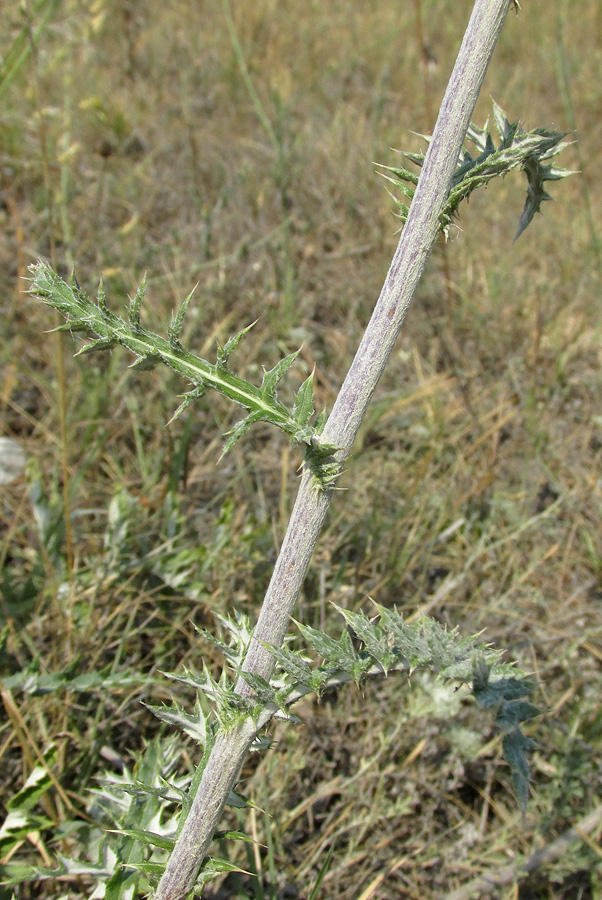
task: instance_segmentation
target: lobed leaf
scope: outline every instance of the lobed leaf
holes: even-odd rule
[[[233,336],[228,339],[224,347],[218,349],[217,360],[217,365],[227,369],[228,360],[231,354],[235,351],[243,336],[245,336],[254,326],[257,322],[254,322],[242,329]]]
[[[181,348],[180,338],[183,327],[184,319],[193,296],[198,286],[198,283],[191,291],[178,308],[173,312],[168,332],[171,347],[176,350]]]
[[[148,704],[144,704],[156,717],[169,724],[179,726],[187,735],[191,737],[199,743],[205,745],[207,738],[207,718],[203,712],[197,699],[195,706],[195,711],[193,715],[189,714],[178,704],[174,702],[171,707],[163,706],[159,707]]]
[[[298,355],[300,351],[295,351],[289,354],[277,363],[271,370],[264,373],[260,390],[263,396],[269,399],[275,399],[277,386],[281,380],[291,367]]]
[[[145,829],[131,827],[127,829],[110,829],[113,834],[119,834],[134,838],[141,844],[160,848],[171,852],[175,844],[175,840]],[[148,864],[141,864],[135,868],[142,868],[142,866]],[[130,862],[129,865],[134,865]]]
[[[147,283],[147,278],[145,274],[132,299],[131,299],[128,311],[128,316],[131,326],[137,329],[141,326],[140,312],[142,303],[146,293]]]
[[[534,743],[516,727],[510,732],[504,735],[502,742],[504,756],[511,770],[514,787],[520,809],[524,813],[527,805],[530,774],[527,754],[534,748]]]
[[[264,374],[260,387],[230,372],[228,359],[250,327],[245,328],[229,339],[224,347],[218,350],[216,363],[211,363],[189,352],[182,346],[181,339],[184,318],[194,293],[194,288],[173,314],[166,339],[142,326],[140,312],[146,288],[145,277],[129,305],[126,320],[109,311],[102,282],[99,286],[97,301],[93,302],[81,289],[73,276],[71,285],[57,275],[47,263],[40,262],[31,267],[32,286],[29,292],[57,310],[68,320],[62,328],[89,335],[92,339],[80,349],[78,355],[109,349],[119,344],[127,348],[136,358],[132,367],[142,370],[152,368],[161,362],[188,380],[193,385],[170,420],[176,419],[208,388],[212,388],[247,411],[247,416],[230,431],[223,450],[222,457],[256,422],[266,422],[282,429],[292,441],[305,447],[308,462],[319,486],[325,487],[333,480],[330,457],[335,450],[316,452],[314,437],[316,433],[310,422],[314,410],[312,377],[306,378],[296,397],[294,408],[290,411],[277,398],[277,387],[296,359],[299,351],[290,353]]]
[[[300,387],[295,397],[293,415],[299,428],[305,428],[308,424],[315,410],[314,404],[313,383],[313,371]]]
[[[525,130],[518,122],[510,122],[503,109],[493,100],[493,121],[500,140],[497,146],[487,124],[482,129],[472,123],[467,132],[467,141],[477,149],[477,155],[473,156],[467,148],[463,150],[453,177],[449,195],[440,218],[440,229],[447,235],[453,220],[457,216],[460,203],[479,187],[485,185],[493,178],[505,175],[513,169],[520,168],[525,172],[527,179],[527,196],[524,208],[520,217],[515,239],[519,237],[540,210],[542,202],[551,198],[543,186],[545,181],[562,179],[575,172],[544,164],[563,150],[568,144],[562,141],[566,133],[543,129]],[[406,200],[412,200],[418,177],[405,168],[379,165],[382,176],[395,185]],[[404,224],[410,209],[405,202],[394,197],[398,210],[398,215]],[[404,153],[405,157],[421,168],[425,158],[424,154]],[[430,141],[429,136],[423,136],[426,141]]]
[[[388,640],[386,633],[378,623],[369,619],[362,613],[355,613],[341,608],[334,604],[335,608],[339,611],[372,658],[381,666],[385,675],[395,659],[396,654],[391,649],[391,644]]]
[[[287,674],[294,681],[306,686],[311,686],[312,671],[308,662],[303,658],[299,652],[295,652],[284,647],[280,648],[270,645],[266,645],[281,670]]]

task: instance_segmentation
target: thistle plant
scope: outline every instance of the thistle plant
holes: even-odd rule
[[[449,232],[462,200],[493,178],[520,168],[527,176],[527,198],[516,234],[522,233],[548,196],[543,184],[570,174],[549,162],[563,147],[564,134],[541,129],[527,131],[494,104],[493,117],[499,143],[487,127],[469,125],[474,105],[511,0],[477,0],[426,153],[405,155],[422,170],[419,176],[404,167],[382,167],[386,178],[404,195],[397,203],[404,229],[372,317],[330,415],[315,415],[312,374],[303,382],[290,409],[277,398],[277,386],[293,364],[297,353],[291,353],[265,374],[259,387],[230,370],[230,358],[251,326],[244,327],[217,351],[216,363],[207,362],[183,347],[181,337],[184,315],[193,298],[191,293],[173,315],[166,339],[143,325],[144,282],[131,301],[125,319],[109,308],[102,286],[93,302],[74,280],[67,284],[43,261],[33,267],[31,293],[59,311],[67,320],[61,328],[90,337],[81,354],[123,345],[135,356],[134,368],[145,369],[164,363],[193,385],[172,417],[180,415],[207,390],[215,390],[244,409],[247,415],[226,437],[223,454],[258,421],[276,425],[303,449],[305,464],[296,501],[267,592],[254,628],[242,616],[220,619],[227,639],[204,633],[223,653],[226,665],[218,681],[205,669],[172,675],[195,690],[199,698],[192,713],[177,705],[152,709],[166,723],[179,726],[202,745],[202,758],[187,790],[174,791],[181,798],[181,815],[168,834],[155,817],[155,828],[122,826],[124,834],[146,849],[122,863],[122,876],[112,875],[113,896],[126,896],[134,877],[159,878],[156,900],[183,900],[228,864],[208,854],[225,805],[232,800],[237,778],[249,749],[263,739],[261,734],[272,718],[296,719],[291,709],[297,699],[311,692],[318,696],[349,681],[361,686],[367,678],[422,669],[471,688],[469,692],[480,707],[490,711],[503,736],[503,748],[512,772],[519,803],[523,810],[527,800],[529,740],[520,727],[538,711],[527,698],[535,685],[490,647],[426,618],[410,626],[398,612],[375,604],[375,619],[340,609],[346,626],[338,640],[299,623],[300,636],[323,660],[316,667],[304,651],[284,645],[290,619],[340,473],[397,337],[438,234]],[[146,787],[156,797],[157,784]]]

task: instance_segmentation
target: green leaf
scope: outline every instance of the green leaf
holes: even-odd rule
[[[278,705],[277,695],[277,691],[266,679],[255,673],[241,670],[240,675],[247,684],[251,687],[260,703],[264,705],[271,703]]]
[[[197,700],[195,707],[195,714],[191,715],[184,710],[180,705],[174,702],[171,707],[164,706],[160,707],[144,704],[154,715],[163,721],[171,725],[176,725],[182,729],[187,735],[191,737],[199,743],[205,745],[207,738],[207,720]]]
[[[228,439],[225,444],[220,455],[220,461],[226,454],[242,436],[248,432],[252,425],[264,419],[264,415],[260,412],[251,413],[244,419],[237,423],[237,425],[227,433]]]
[[[182,402],[175,411],[167,423],[167,426],[171,425],[174,421],[180,417],[185,410],[187,410],[190,405],[203,396],[205,392],[205,388],[202,386],[194,389],[188,393],[184,394]]]
[[[314,412],[313,379],[314,375],[313,371],[303,383],[296,394],[293,415],[298,426],[302,428],[307,426]]]
[[[515,676],[496,680],[489,680],[485,685],[475,682],[473,689],[475,697],[480,706],[484,708],[489,708],[503,702],[517,700],[532,693],[535,688],[534,683],[528,679]]]
[[[254,804],[237,791],[233,790],[228,794],[227,805],[233,808],[244,809],[254,807]]]
[[[147,354],[140,357],[130,364],[129,368],[138,371],[151,371],[161,362],[160,358],[151,354]]]
[[[530,773],[527,754],[534,746],[533,742],[520,731],[518,727],[503,737],[502,743],[504,756],[510,767],[515,790],[520,809],[524,813],[528,802]]]
[[[111,339],[103,340],[102,338],[84,345],[78,352],[74,354],[75,357],[79,357],[88,354],[113,348],[116,342]]]
[[[141,324],[140,315],[141,305],[146,293],[147,283],[146,272],[134,296],[131,300],[128,312],[128,316],[130,323],[135,329],[139,328]]]
[[[395,658],[395,654],[391,652],[390,644],[385,634],[378,624],[371,621],[363,614],[346,610],[334,604],[335,608],[340,612],[377,664],[381,666],[385,675]]]
[[[150,861],[143,861],[135,862],[131,861],[127,863],[128,867],[152,876],[161,876],[166,868],[166,863]]]
[[[188,671],[183,675],[176,673],[164,673],[170,678],[192,686],[203,693],[211,704],[219,723],[225,728],[229,727],[249,715],[253,709],[253,704],[249,701],[245,700],[235,693],[232,685],[228,683],[226,672],[223,672],[219,682],[215,682],[205,664],[201,675]]]
[[[264,397],[271,399],[275,399],[277,386],[294,362],[300,351],[298,350],[289,354],[277,363],[271,370],[264,372],[260,389]]]
[[[316,435],[321,435],[324,429],[327,419],[327,415],[325,410],[322,410],[318,416],[315,423],[315,431]]]
[[[335,482],[341,471],[341,464],[335,455],[340,448],[332,444],[321,443],[318,437],[313,436],[307,446],[303,466],[312,474],[315,486],[321,490],[326,490]]]
[[[128,871],[126,868],[120,868],[113,873],[106,883],[103,896],[105,900],[131,900],[133,889],[139,879],[139,875],[135,872]]]
[[[131,827],[127,829],[110,829],[110,833],[123,835],[134,838],[141,843],[145,845],[157,847],[171,852],[175,845],[175,840],[145,829]]]
[[[245,657],[251,641],[253,633],[248,617],[239,611],[235,611],[234,617],[220,615],[216,613],[215,616],[230,639],[229,644],[222,640],[211,632],[198,626],[194,626],[196,630],[219,650],[235,669],[240,668]]]
[[[294,620],[297,626],[310,645],[323,657],[327,660],[330,665],[339,667],[348,672],[352,671],[358,660],[357,655],[346,632],[344,632],[340,640],[334,640],[323,632]]]
[[[255,840],[244,832],[236,830],[232,831],[227,831],[221,832],[219,831],[215,833],[214,839],[239,840],[245,842],[251,843],[255,843]]]
[[[230,355],[236,350],[240,341],[254,326],[257,320],[256,321],[242,329],[233,336],[229,338],[224,347],[218,349],[217,360],[217,365],[226,369]]]
[[[129,307],[127,320],[115,315],[108,309],[102,283],[99,288],[97,303],[93,303],[74,280],[70,285],[62,279],[43,261],[31,267],[32,286],[29,292],[57,310],[67,319],[67,327],[74,332],[80,331],[93,336],[93,340],[81,349],[81,354],[110,348],[120,343],[137,357],[133,366],[141,369],[153,367],[160,361],[190,382],[193,387],[171,419],[177,418],[207,388],[212,388],[247,411],[247,417],[230,432],[222,456],[254,423],[263,421],[281,428],[293,441],[311,445],[314,431],[309,424],[309,384],[303,385],[295,409],[289,410],[276,399],[276,387],[298,356],[298,351],[288,355],[265,374],[259,387],[233,374],[227,366],[228,358],[251,325],[237,333],[217,354],[217,362],[213,364],[187,351],[180,342],[184,316],[193,296],[192,291],[172,317],[168,339],[142,327],[140,320],[140,311],[145,285],[143,281]],[[314,453],[316,471],[321,467]]]
[[[254,874],[245,870],[228,860],[219,858],[208,858],[203,865],[203,867],[197,879],[196,886],[202,888],[213,879],[224,872],[239,872],[249,875]]]
[[[297,652],[292,651],[284,647],[278,648],[269,644],[264,644],[274,658],[281,669],[295,681],[300,683],[306,686],[310,686],[312,671],[310,666],[306,660]]]
[[[176,350],[181,349],[180,339],[183,326],[184,320],[186,314],[193,296],[198,286],[198,282],[178,308],[173,313],[168,331],[170,346]]]
[[[449,195],[440,218],[441,230],[447,234],[461,202],[479,187],[485,185],[493,178],[503,176],[513,169],[520,168],[526,173],[528,183],[526,203],[520,218],[515,240],[526,228],[540,208],[543,201],[551,199],[544,187],[544,181],[558,180],[574,173],[568,170],[557,168],[546,163],[569,145],[561,141],[567,133],[538,129],[527,131],[517,122],[511,123],[502,108],[493,101],[493,120],[501,142],[497,146],[486,124],[484,130],[471,123],[467,133],[467,142],[476,147],[478,153],[475,157],[465,148],[453,176]],[[417,176],[403,167],[379,166],[382,175],[400,191],[405,199],[413,199]],[[398,206],[398,215],[404,224],[407,219],[409,208],[403,201],[394,198]],[[424,154],[403,153],[405,157],[421,167],[425,158]]]
[[[28,812],[52,786],[53,780],[50,771],[57,758],[57,746],[51,743],[44,752],[41,761],[36,764],[27,779],[23,787],[12,797],[7,800],[5,804],[9,811]],[[1,834],[3,829],[0,829]]]

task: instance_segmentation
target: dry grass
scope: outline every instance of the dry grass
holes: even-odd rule
[[[70,0],[57,11],[12,84],[0,111],[2,351],[2,435],[17,439],[31,456],[28,478],[3,489],[0,505],[3,615],[8,623],[6,675],[33,664],[43,670],[155,672],[200,661],[202,651],[190,621],[211,626],[212,611],[257,610],[294,495],[296,460],[279,436],[257,429],[218,467],[219,435],[236,419],[216,401],[201,402],[187,419],[164,429],[182,385],[164,372],[129,374],[125,354],[73,361],[71,340],[61,343],[66,373],[61,383],[51,314],[22,295],[26,265],[43,253],[91,290],[102,272],[111,302],[120,304],[148,270],[148,319],[166,323],[171,307],[200,281],[187,343],[208,353],[238,327],[260,318],[237,363],[251,376],[303,342],[299,380],[316,364],[319,401],[330,406],[357,344],[396,243],[392,205],[371,162],[394,163],[391,147],[418,148],[411,131],[429,131],[469,10],[469,4],[422,0],[422,25],[438,66],[422,70],[412,3],[235,1],[233,17],[251,77],[278,140],[281,160],[244,86],[220,5]],[[574,15],[564,0],[551,0],[544,12],[532,2],[507,22],[478,107],[478,122],[487,115],[488,95],[532,126],[576,127],[580,143],[564,164],[584,171],[553,189],[555,197],[515,246],[512,242],[525,185],[507,180],[472,201],[450,246],[437,249],[351,460],[305,587],[298,616],[314,625],[338,628],[329,601],[367,610],[369,596],[414,615],[422,609],[498,643],[539,678],[545,716],[534,724],[533,796],[523,824],[497,742],[480,733],[479,717],[425,680],[408,688],[394,680],[301,711],[307,727],[277,732],[275,748],[245,770],[246,791],[260,807],[245,824],[259,839],[260,896],[307,897],[333,841],[336,848],[319,896],[331,898],[439,898],[474,877],[546,844],[602,801],[601,627],[602,577],[600,274],[598,185],[601,173],[600,7],[591,0]],[[5,695],[0,745],[7,799],[22,783],[37,752],[54,736],[62,747],[57,775],[68,795],[49,799],[57,823],[84,808],[86,791],[104,766],[100,749],[108,745],[125,758],[159,727],[138,700],[167,698],[170,686],[161,682],[95,695]],[[583,845],[502,896],[534,899],[601,896],[595,851]],[[122,490],[129,505],[106,561],[107,510]],[[19,3],[0,11],[0,28],[9,39],[23,23]],[[69,475],[73,562],[64,543],[65,461]],[[207,896],[251,896],[251,883],[230,879]],[[43,836],[19,851],[49,861],[55,849]],[[67,445],[61,458],[60,402],[65,402]],[[59,897],[65,887],[48,884],[34,896]]]

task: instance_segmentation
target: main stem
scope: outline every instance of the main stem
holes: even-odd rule
[[[368,405],[386,365],[440,229],[439,218],[450,189],[451,181],[482,83],[511,0],[476,0],[473,10],[443,101],[406,223],[375,309],[323,432],[322,441],[340,447],[337,458],[341,466],[347,458]],[[304,476],[242,670],[270,679],[275,662],[263,643],[281,646],[334,492],[317,490],[308,471]],[[192,889],[223,810],[229,792],[234,785],[259,724],[246,723],[218,736],[180,835],[158,887],[154,900],[184,900]],[[253,692],[240,676],[235,691],[248,698]]]

